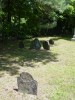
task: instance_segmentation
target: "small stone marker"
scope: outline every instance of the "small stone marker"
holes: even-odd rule
[[[41,48],[41,44],[39,40],[36,38],[31,42],[30,49],[40,50],[39,49]]]
[[[20,77],[17,77],[18,89],[18,91],[25,93],[36,95],[37,95],[37,81],[33,79],[33,78],[30,74],[26,72],[22,72],[20,75]]]
[[[43,41],[43,47],[45,50],[49,50],[50,48],[48,41]]]
[[[54,43],[53,39],[50,39],[49,42],[49,44],[54,45]]]

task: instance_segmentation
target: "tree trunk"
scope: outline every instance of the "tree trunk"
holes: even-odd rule
[[[7,21],[9,23],[11,23],[11,0],[8,0],[8,10]]]

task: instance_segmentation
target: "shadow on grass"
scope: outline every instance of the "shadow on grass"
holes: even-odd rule
[[[64,40],[71,41],[72,36],[59,36],[57,37],[58,36],[51,38],[55,41],[62,39]]]
[[[43,65],[48,63],[49,62],[57,62],[58,60],[57,59],[57,55],[59,55],[50,51],[42,50],[31,50],[27,49],[29,48],[29,43],[28,41],[25,42],[28,43],[28,45],[26,44],[26,47],[24,49],[20,49],[18,48],[18,44],[16,41],[13,45],[13,43],[9,43],[5,45],[3,43],[2,47],[0,46],[1,47],[0,50],[0,71],[5,71],[11,75],[15,75],[18,74],[20,67],[20,66],[23,67],[33,67],[34,68],[36,63],[40,62],[40,63],[44,64]]]
[[[21,53],[25,54],[21,56],[20,56],[19,60],[23,62],[23,65],[25,62],[26,66],[31,67],[35,67],[34,63],[42,62],[40,63],[44,64],[48,64],[46,63],[53,61],[54,62],[58,61],[56,57],[57,55],[58,54],[53,54],[52,52],[44,50],[37,50],[39,51],[35,50],[27,50]]]

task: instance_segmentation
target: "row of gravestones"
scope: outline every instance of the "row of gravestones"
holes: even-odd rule
[[[30,47],[30,49],[40,50],[41,46],[41,42],[36,38],[31,42]],[[45,50],[49,50],[50,48],[50,44],[53,45],[54,43],[53,39],[48,40],[50,41],[44,41],[43,40],[42,45]],[[20,41],[19,44],[19,48],[24,48],[24,44],[23,41]]]
[[[41,47],[41,42],[36,38],[31,42],[30,49],[34,49],[39,50]],[[54,42],[51,38],[49,41],[43,41],[42,44],[43,48],[47,50],[51,49],[50,48],[50,44],[52,44],[53,46]]]

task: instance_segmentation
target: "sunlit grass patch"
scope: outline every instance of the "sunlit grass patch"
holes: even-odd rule
[[[47,51],[42,48],[41,50],[30,50],[28,49],[31,41],[31,39],[28,43],[28,40],[23,43],[25,43],[27,47],[22,50],[21,51],[18,47],[18,43],[13,44],[13,47],[10,46],[10,43],[8,44],[9,48],[9,50],[7,46],[6,46],[3,51],[4,52],[0,52],[0,88],[0,96],[2,99],[0,100],[16,100],[20,97],[21,100],[23,96],[20,92],[19,95],[17,91],[14,91],[14,88],[18,89],[17,88],[17,76],[22,72],[26,72],[30,73],[33,77],[38,83],[38,92],[36,98],[33,98],[33,100],[75,100],[75,42],[69,40],[69,39],[56,37],[43,37],[38,39],[41,41],[45,40],[49,40],[51,38],[55,39],[54,40],[54,45],[49,48],[51,49]],[[7,99],[6,97],[3,93],[7,94]],[[30,100],[31,99],[26,97],[26,99]],[[29,44],[26,44],[27,43]],[[25,96],[24,97],[25,99]]]

